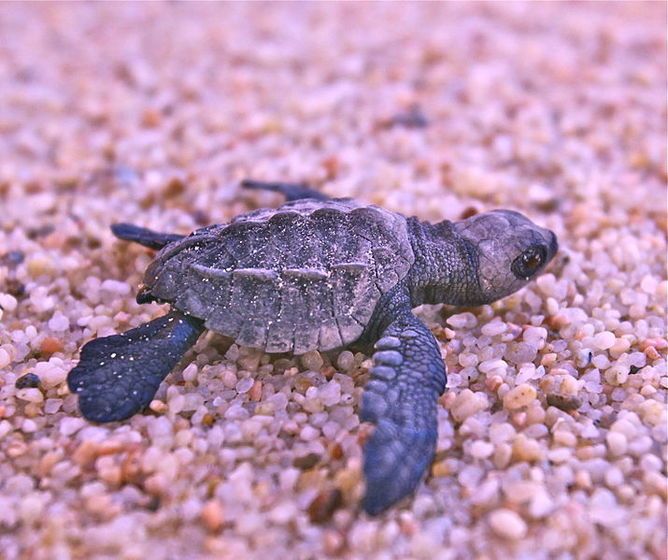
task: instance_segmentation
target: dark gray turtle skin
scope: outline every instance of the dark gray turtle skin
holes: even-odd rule
[[[440,349],[430,330],[410,311],[418,305],[442,303],[469,306],[486,304],[515,292],[542,271],[558,250],[556,236],[514,211],[496,210],[461,221],[432,224],[348,199],[330,199],[304,185],[244,181],[245,188],[271,190],[284,194],[288,201],[278,209],[262,209],[239,216],[229,224],[208,226],[187,236],[159,233],[124,223],[111,227],[116,236],[160,251],[148,268],[137,301],[169,303],[170,313],[125,333],[92,340],[83,347],[79,364],[68,375],[69,390],[78,394],[82,416],[97,423],[124,420],[149,405],[160,384],[206,328],[236,340],[238,344],[262,349],[270,353],[325,351],[351,346],[373,350],[373,364],[361,403],[360,418],[376,425],[364,448],[365,495],[361,506],[368,514],[377,515],[414,491],[433,460],[437,438],[437,401],[446,386],[446,372]]]

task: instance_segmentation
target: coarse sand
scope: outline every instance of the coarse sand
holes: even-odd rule
[[[666,297],[666,3],[565,3],[5,3],[0,4],[0,553],[2,559],[376,558],[444,559],[666,559],[666,547]],[[162,386],[149,411],[125,422],[97,427],[82,420],[64,382],[84,342],[141,324],[164,312],[157,304],[138,306],[133,298],[151,252],[113,239],[108,226],[117,220],[182,233],[281,200],[271,193],[242,193],[237,184],[242,178],[306,181],[333,196],[351,196],[433,222],[497,207],[515,208],[558,234],[562,251],[539,281],[494,305],[468,309],[428,307],[417,310],[439,339],[449,371],[449,386],[440,401],[438,453],[428,478],[413,497],[376,519],[360,513],[362,443],[371,430],[357,418],[360,395],[368,373],[369,357],[348,352],[291,357],[263,355],[208,333]]]

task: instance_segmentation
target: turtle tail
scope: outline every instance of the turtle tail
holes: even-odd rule
[[[102,423],[126,419],[149,405],[162,381],[181,359],[185,353],[197,340],[204,329],[203,321],[173,310],[168,314],[124,333],[96,339],[89,342],[83,347],[78,365],[69,372],[67,380],[70,391],[79,395],[79,407],[83,416],[90,421]]]

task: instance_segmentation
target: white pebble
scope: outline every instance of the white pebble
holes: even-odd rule
[[[249,417],[249,412],[240,404],[234,404],[228,408],[225,412],[224,417],[229,420],[236,420],[245,419]]]
[[[39,376],[41,381],[46,389],[57,386],[64,382],[67,377],[68,371],[49,362],[45,365],[44,369],[40,371]]]
[[[645,275],[641,281],[640,286],[643,292],[651,295],[655,293],[658,285],[658,279],[649,275]]]
[[[490,441],[496,445],[509,441],[514,437],[516,433],[515,428],[511,424],[507,423],[501,423],[497,424],[490,425],[489,433]]]
[[[546,516],[552,512],[554,508],[554,502],[546,492],[540,489],[531,499],[529,507],[529,515],[533,518],[541,518]]]
[[[318,438],[320,431],[317,429],[309,425],[305,425],[300,432],[300,438],[305,441],[312,441]]]
[[[481,329],[482,334],[488,336],[495,336],[504,333],[507,329],[506,323],[497,320],[488,323],[484,325]]]
[[[318,390],[318,396],[319,398],[325,406],[332,406],[336,404],[340,401],[341,395],[341,390],[339,383],[333,380],[321,386]]]
[[[662,461],[658,456],[651,454],[646,454],[641,457],[640,462],[640,466],[643,471],[647,472],[654,471],[658,472],[662,470],[663,465]]]
[[[169,399],[168,403],[168,407],[169,411],[173,414],[178,414],[183,411],[185,403],[185,396],[181,394],[176,394],[173,398]]]
[[[102,290],[121,295],[126,295],[130,293],[131,287],[128,283],[115,280],[111,279],[106,279],[101,285]]]
[[[631,344],[628,339],[624,338],[618,338],[610,349],[610,355],[615,358],[619,357],[623,353],[627,351],[630,348]]]
[[[608,359],[607,355],[603,354],[598,354],[592,358],[592,363],[598,370],[603,370],[608,368],[610,364],[610,360]]]
[[[477,459],[483,459],[487,458],[493,454],[494,450],[494,445],[485,441],[479,440],[472,443],[470,450],[472,456]]]
[[[532,342],[519,342],[517,343],[511,343],[508,348],[505,354],[505,357],[515,364],[524,364],[532,362],[535,358],[539,346]]]
[[[21,389],[16,392],[16,396],[20,399],[28,402],[39,403],[43,402],[44,396],[40,389],[36,388],[24,388],[26,389]]]
[[[461,353],[458,357],[459,364],[466,368],[467,367],[473,367],[477,365],[479,360],[477,355],[472,353]]]
[[[51,331],[56,332],[63,332],[68,330],[70,326],[70,322],[68,317],[57,311],[48,322],[48,326]]]
[[[636,437],[637,431],[636,427],[629,419],[625,418],[621,418],[615,421],[610,427],[610,432],[618,432],[624,435],[627,440],[632,440]]]
[[[458,479],[459,483],[468,488],[474,488],[478,487],[484,475],[483,469],[473,465],[469,465],[464,467],[459,474]]]
[[[594,344],[597,348],[602,350],[606,350],[610,348],[615,344],[616,338],[613,333],[608,331],[603,332],[599,333],[594,336]]]
[[[272,404],[274,411],[279,412],[284,410],[287,406],[288,402],[288,398],[286,394],[282,392],[273,394],[267,399],[267,403]]]
[[[23,497],[20,503],[20,515],[23,521],[29,524],[38,520],[42,514],[44,505],[42,500],[38,494],[30,494],[30,495]]]
[[[274,523],[280,525],[284,525],[294,518],[298,514],[297,509],[294,503],[289,501],[280,503],[268,512],[268,518]]]
[[[490,360],[484,361],[478,365],[478,369],[483,373],[489,374],[491,372],[500,372],[505,373],[508,365],[505,361],[500,359]]]
[[[531,345],[538,350],[543,348],[548,334],[546,329],[542,327],[531,326],[526,329],[523,334],[523,340]]]
[[[653,442],[652,438],[644,434],[643,436],[636,438],[630,442],[628,446],[628,450],[631,455],[639,456],[648,452],[652,448]]]
[[[228,388],[235,388],[237,381],[237,377],[235,372],[229,369],[228,369],[223,372],[222,379],[223,385]]]
[[[512,540],[518,540],[526,536],[527,530],[527,524],[518,514],[511,510],[505,508],[501,508],[492,512],[489,517],[490,526],[495,533],[500,537]]]
[[[67,437],[72,435],[84,427],[86,423],[83,419],[75,417],[66,417],[61,420],[59,427],[59,430],[62,435]]]
[[[306,370],[317,371],[321,369],[324,363],[323,359],[319,352],[314,350],[306,353],[301,356],[301,362]]]
[[[487,401],[483,393],[474,393],[469,389],[465,389],[456,397],[450,409],[450,412],[455,420],[459,422],[463,422],[467,418],[486,408],[487,404]]]
[[[0,349],[0,368],[3,368],[8,366],[11,362],[11,358],[9,354],[5,349],[1,348]]]
[[[565,447],[560,447],[553,449],[549,450],[547,454],[547,458],[553,463],[562,463],[567,461],[572,457],[572,452],[569,448]]]
[[[468,312],[452,315],[446,320],[446,323],[454,328],[473,328],[477,323],[477,318],[472,313]]]
[[[244,378],[239,380],[236,385],[236,389],[239,394],[243,394],[248,392],[254,384],[254,380],[251,378]]]
[[[38,427],[35,421],[31,419],[24,419],[21,425],[21,430],[26,433],[33,433],[37,431]]]
[[[193,362],[187,366],[183,371],[182,375],[184,380],[191,383],[194,382],[197,376],[198,370],[197,363]]]
[[[44,410],[45,414],[53,414],[57,412],[63,404],[63,399],[50,398],[45,401]]]
[[[15,297],[9,294],[5,293],[0,293],[0,307],[9,312],[13,312],[17,306],[17,301]]]
[[[345,350],[338,355],[337,361],[337,365],[340,370],[344,372],[350,371],[354,366],[355,362],[353,353],[347,350]]]
[[[612,466],[606,472],[604,476],[605,482],[609,487],[613,488],[621,485],[624,481],[624,476],[622,472],[618,467]]]

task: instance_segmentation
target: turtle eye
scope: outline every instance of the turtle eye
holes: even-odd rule
[[[542,266],[545,262],[547,253],[545,247],[541,245],[533,245],[526,250],[518,257],[514,260],[511,266],[511,269],[515,276],[524,280],[529,280]]]

